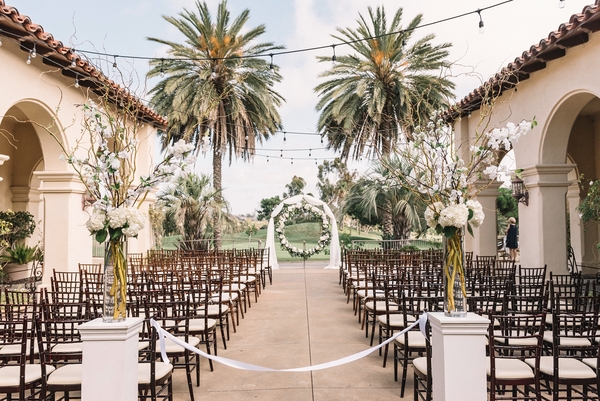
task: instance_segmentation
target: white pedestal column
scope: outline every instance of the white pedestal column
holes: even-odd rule
[[[432,331],[432,364],[433,398],[437,401],[487,400],[486,354],[486,335],[488,328],[489,320],[476,314],[470,313],[464,318],[446,317],[443,312],[428,313]]]
[[[103,401],[107,400],[134,401],[138,400],[138,340],[143,318],[127,318],[124,322],[114,323],[103,323],[101,318],[79,325],[79,330],[83,343],[82,401]]]

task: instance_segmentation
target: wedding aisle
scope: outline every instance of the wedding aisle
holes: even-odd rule
[[[238,333],[232,332],[227,351],[219,345],[219,356],[275,369],[296,368],[324,363],[350,355],[368,348],[369,344],[339,286],[337,270],[324,270],[320,264],[310,262],[304,270],[302,263],[282,265],[282,269],[274,271],[273,286],[269,285],[238,326]],[[341,366],[319,371],[295,373],[285,372],[255,372],[239,370],[217,363],[213,372],[209,371],[207,360],[203,359],[201,369],[201,387],[194,387],[196,401],[211,400],[282,400],[288,401],[375,400],[399,400],[399,384],[393,381],[393,360],[389,359],[387,368],[381,368],[382,359],[376,352],[360,360]],[[189,400],[185,376],[179,369],[175,374],[175,401]],[[412,400],[412,387],[406,390],[405,400]],[[412,386],[412,375],[409,371],[408,386]]]

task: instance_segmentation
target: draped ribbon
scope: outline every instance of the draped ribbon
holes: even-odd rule
[[[151,326],[155,327],[159,336],[161,355],[164,363],[169,364],[165,346],[165,337],[171,341],[184,348],[197,354],[230,367],[243,370],[267,372],[304,372],[322,370],[346,364],[360,359],[385,346],[401,335],[412,329],[418,325],[423,335],[426,337],[425,329],[427,320],[427,314],[423,313],[416,321],[402,331],[395,334],[385,341],[378,345],[352,355],[332,361],[316,365],[302,367],[289,369],[274,369],[255,365],[209,354],[208,354],[174,336],[170,333],[164,330],[154,319],[150,319]]]

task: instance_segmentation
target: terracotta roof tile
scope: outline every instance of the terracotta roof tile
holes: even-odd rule
[[[84,58],[77,54],[74,49],[64,45],[61,41],[55,39],[52,34],[45,32],[41,25],[33,23],[29,17],[20,13],[15,7],[8,6],[4,0],[0,0],[0,35],[17,40],[20,44],[22,50],[29,51],[35,42],[37,52],[45,58],[44,63],[62,68],[63,75],[73,78],[78,77],[81,85],[89,87],[96,92],[100,92],[108,88],[112,96],[134,106],[138,111],[139,118],[161,128],[166,128],[168,121],[150,108],[143,104],[140,100],[118,84],[106,77],[103,73]],[[76,67],[72,69],[71,64],[74,59],[76,63]]]
[[[585,6],[581,13],[572,15],[567,23],[562,23],[557,30],[550,32],[546,38],[540,40],[539,44],[534,44],[519,57],[502,69],[479,87],[475,89],[449,109],[444,114],[445,119],[451,121],[456,119],[480,108],[482,101],[491,95],[495,97],[501,95],[503,91],[515,87],[520,82],[529,78],[531,74],[546,67],[546,62],[565,56],[567,49],[588,42],[589,34],[600,30],[600,0],[596,0],[595,4]]]

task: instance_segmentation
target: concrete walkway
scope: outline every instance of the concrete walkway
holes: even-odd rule
[[[251,307],[237,329],[237,333],[232,333],[227,350],[223,350],[220,341],[218,352],[220,356],[253,364],[278,369],[293,368],[319,364],[341,358],[369,348],[369,344],[338,283],[338,270],[323,270],[324,262],[307,262],[305,269],[301,263],[282,263],[279,270],[274,270],[273,285],[268,284],[256,304]],[[213,372],[209,371],[207,360],[203,358],[201,362],[201,386],[195,388],[195,401],[212,400],[278,400],[293,401],[370,400],[399,400],[400,384],[393,379],[393,361],[389,356],[387,368],[382,368],[382,358],[375,352],[364,358],[346,365],[320,371],[301,373],[242,371],[217,363]],[[176,370],[174,377],[175,401],[189,400],[185,376],[181,370]],[[412,371],[409,370],[405,400],[412,400]]]

